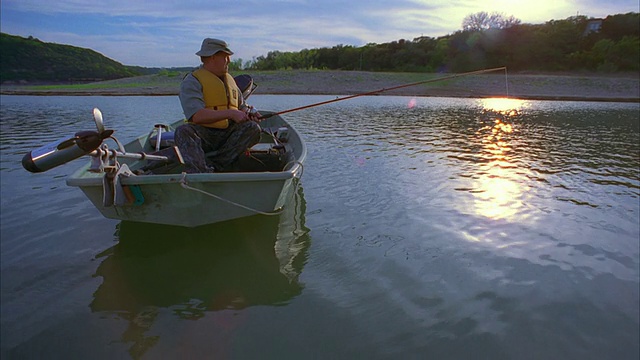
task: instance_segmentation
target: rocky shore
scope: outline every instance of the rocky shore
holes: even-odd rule
[[[475,75],[453,74],[389,73],[349,71],[290,70],[292,71],[246,72],[253,77],[258,87],[254,94],[307,94],[348,95],[368,93],[390,95],[440,97],[502,97],[506,96],[525,99],[580,101],[599,101],[640,102],[640,76],[636,73],[610,74],[529,74],[523,73],[513,74],[502,71]],[[0,88],[0,93],[6,95],[56,95],[79,96],[93,95],[116,96],[174,96],[178,94],[180,81],[183,74],[173,76],[153,75],[99,82],[77,86],[46,86],[10,85],[3,84]],[[393,90],[386,90],[400,85],[413,84],[419,82],[425,83]]]

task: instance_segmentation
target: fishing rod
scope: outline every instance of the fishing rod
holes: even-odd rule
[[[500,68],[495,68],[479,70],[446,76],[412,83],[386,88],[376,90],[343,97],[307,105],[278,112],[268,114],[260,117],[260,119],[265,119],[273,116],[301,110],[331,103],[350,99],[363,96],[373,95],[388,91],[434,82],[452,79],[459,77],[479,74],[504,70],[505,72],[507,67],[498,67]]]

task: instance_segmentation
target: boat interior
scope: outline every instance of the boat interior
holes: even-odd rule
[[[295,160],[292,148],[288,141],[288,127],[280,127],[274,128],[266,126],[262,126],[261,140],[241,155],[236,162],[227,168],[218,170],[222,172],[276,172],[283,171],[288,164]],[[149,134],[144,138],[139,139],[140,150],[148,154],[164,156],[167,160],[140,161],[138,166],[132,163],[132,170],[138,174],[170,174],[181,173],[183,169],[183,162],[179,151],[174,141],[174,133],[172,127],[165,125],[155,125]],[[208,153],[206,157],[213,157],[215,153]]]

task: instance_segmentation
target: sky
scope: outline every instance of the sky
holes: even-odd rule
[[[225,40],[235,53],[231,60],[241,58],[245,62],[273,51],[294,51],[343,45],[361,46],[371,43],[386,43],[402,39],[411,40],[420,36],[439,37],[461,30],[463,19],[467,16],[482,11],[516,17],[523,23],[540,24],[577,15],[598,18],[631,12],[640,12],[639,0],[383,0],[234,0],[1,0],[0,25],[1,32],[26,37],[32,36],[43,41],[92,49],[125,65],[149,67],[172,67],[197,66],[200,60],[195,54],[206,36]]]

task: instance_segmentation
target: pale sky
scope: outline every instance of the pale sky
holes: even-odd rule
[[[290,51],[345,45],[362,46],[368,43],[385,43],[402,39],[411,40],[419,36],[440,37],[462,29],[462,21],[468,15],[482,11],[499,13],[519,19],[524,23],[541,24],[551,20],[560,20],[577,15],[598,18],[631,12],[640,12],[638,0],[406,0],[354,0],[346,1],[324,0],[94,0],[1,0],[0,27],[2,32],[25,37],[32,36],[43,41],[89,48],[123,64],[150,67],[170,67],[195,66],[200,63],[196,54],[204,37],[212,37],[226,40],[235,54],[232,59],[242,58],[245,62],[273,50]]]

